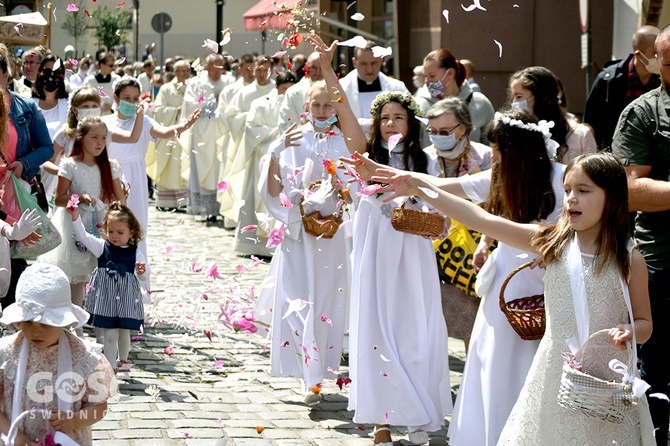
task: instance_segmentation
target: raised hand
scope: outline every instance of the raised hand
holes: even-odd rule
[[[329,46],[326,45],[321,38],[321,37],[315,34],[308,35],[306,38],[314,48],[317,53],[319,54],[319,58],[321,63],[322,71],[326,67],[332,67],[332,63],[335,53],[337,47],[338,41],[336,40]]]
[[[283,144],[278,144],[270,154],[272,159],[277,162],[279,161],[279,157],[282,152],[290,147],[298,147],[302,138],[302,131],[297,130],[297,123],[293,123],[284,133],[281,138],[282,138]]]

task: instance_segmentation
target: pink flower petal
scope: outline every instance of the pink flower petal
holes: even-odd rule
[[[225,181],[221,181],[217,183],[217,191],[220,192],[225,191],[228,187],[228,183]]]
[[[389,154],[394,149],[403,137],[403,135],[398,133],[391,136],[388,140],[388,148]]]
[[[250,232],[254,232],[257,230],[258,226],[256,225],[248,225],[244,227],[243,227],[240,232],[243,233]]]
[[[375,194],[378,190],[382,188],[382,186],[378,184],[372,184],[361,188],[357,195],[360,197],[370,197],[370,196]]]
[[[75,4],[68,4],[67,8],[66,8],[68,12],[75,12],[79,11],[79,9],[77,5]]]
[[[332,327],[332,320],[324,315],[321,315],[321,320],[322,322],[330,324]]]
[[[293,207],[293,205],[288,198],[284,193],[280,193],[279,195],[280,203],[282,206],[287,208],[288,209],[292,209]]]

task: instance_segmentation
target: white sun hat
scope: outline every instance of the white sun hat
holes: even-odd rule
[[[26,321],[33,321],[46,325],[67,328],[71,327],[78,328],[84,325],[89,319],[89,314],[81,308],[72,304],[69,280],[63,271],[56,266],[43,263],[38,263],[28,267],[21,275],[16,288],[16,302],[5,309],[0,320],[0,324],[9,325]]]

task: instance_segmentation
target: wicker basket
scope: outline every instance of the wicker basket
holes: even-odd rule
[[[409,209],[405,209],[405,203],[402,203],[401,207],[393,209],[391,220],[392,226],[396,231],[423,236],[432,237],[437,237],[441,235],[445,232],[445,218],[438,214]]]
[[[622,381],[618,382],[604,380],[582,372],[565,363],[563,367],[557,403],[564,408],[578,412],[587,416],[614,423],[622,422],[627,412],[638,405],[638,399],[634,394],[630,383]],[[634,373],[632,346],[627,341],[627,349],[629,357],[627,366],[630,373]],[[604,329],[592,334],[587,342],[598,336],[607,336],[609,329]],[[568,355],[568,358],[580,361],[586,343],[572,358]]]
[[[306,233],[315,237],[329,239],[333,238],[343,221],[341,217],[342,213],[342,208],[335,214],[324,217],[318,210],[305,215],[303,206],[304,196],[300,200],[299,207],[304,229]],[[321,183],[321,179],[310,183],[309,190],[316,189]],[[340,194],[339,194],[342,199],[341,192]]]
[[[523,269],[530,266],[533,262],[528,262],[518,267],[507,277],[503,283],[500,291],[499,302],[500,308],[507,318],[512,327],[523,340],[537,340],[543,337],[545,329],[545,318],[544,295],[537,295],[515,299],[506,303],[504,297],[504,293],[507,285],[513,276]]]

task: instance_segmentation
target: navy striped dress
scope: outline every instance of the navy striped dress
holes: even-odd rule
[[[98,266],[92,273],[89,290],[86,295],[85,308],[90,314],[89,325],[100,328],[116,328],[134,330],[139,330],[144,321],[144,311],[139,282],[134,272],[135,268],[137,246],[117,247],[106,241],[102,255],[98,259]]]

